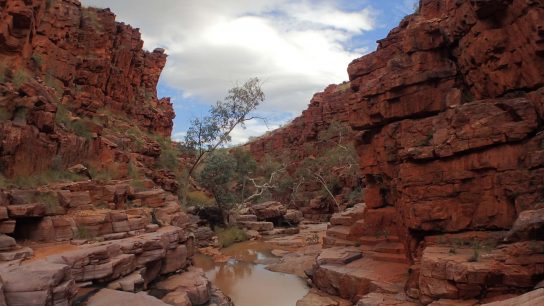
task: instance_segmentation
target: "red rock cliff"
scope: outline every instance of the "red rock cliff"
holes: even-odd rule
[[[480,299],[531,289],[542,277],[541,252],[522,241],[537,237],[523,234],[520,242],[502,246],[489,254],[485,263],[474,264],[462,256],[444,255],[442,249],[429,247],[441,239],[480,239],[505,238],[504,232],[535,221],[542,212],[544,177],[544,137],[543,131],[544,106],[544,2],[531,0],[421,0],[419,12],[406,18],[380,42],[377,51],[354,61],[348,67],[350,88],[325,105],[312,102],[309,109],[289,127],[260,140],[250,146],[257,155],[262,151],[308,141],[326,118],[324,109],[332,108],[342,121],[345,116],[357,134],[355,138],[361,170],[365,180],[364,199],[366,205],[355,219],[330,231],[331,239],[356,240],[385,233],[401,237],[408,261],[422,264],[412,267],[407,293],[427,304],[434,299]],[[354,299],[369,292],[363,281],[342,270],[343,276],[330,267],[320,267],[314,279],[318,287],[331,293]],[[350,286],[340,284],[347,279],[359,279]],[[519,262],[511,258],[520,256],[525,258]],[[314,117],[316,104],[320,109]]]
[[[68,165],[106,155],[111,155],[111,139],[104,139],[101,127],[85,121],[92,134],[92,139],[86,140],[66,132],[66,128],[58,122],[58,107],[68,108],[72,116],[94,120],[98,118],[107,120],[103,114],[116,113],[142,130],[159,136],[170,136],[174,113],[169,99],[158,99],[156,89],[160,74],[166,62],[164,50],[144,51],[139,31],[127,25],[115,21],[115,15],[107,9],[85,8],[76,0],[34,1],[12,0],[0,2],[0,52],[2,80],[12,81],[0,87],[2,98],[0,105],[4,110],[5,121],[0,123],[0,164],[7,176],[26,175],[49,168],[53,157],[58,155]]]

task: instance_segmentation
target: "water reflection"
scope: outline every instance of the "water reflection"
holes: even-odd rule
[[[227,295],[229,295],[237,306],[294,306],[297,300],[303,297],[308,291],[305,281],[296,276],[268,271],[263,264],[257,264],[255,263],[266,261],[274,258],[270,251],[264,243],[242,243],[225,250],[224,253],[233,257],[225,263],[214,263],[213,259],[204,255],[196,255],[194,259],[194,264],[204,270],[208,278]]]

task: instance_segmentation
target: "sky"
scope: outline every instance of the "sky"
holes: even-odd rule
[[[401,19],[414,11],[414,3],[420,0],[154,0],[82,0],[83,5],[111,9],[117,16],[117,21],[124,22],[140,29],[145,49],[164,48],[169,56],[158,86],[159,97],[171,97],[176,114],[172,138],[181,141],[192,117],[205,117],[211,105],[223,98],[229,89],[253,77],[260,78],[267,99],[256,109],[256,116],[267,118],[266,122],[257,119],[248,123],[245,129],[239,127],[232,133],[233,144],[245,143],[250,137],[261,135],[288,122],[300,114],[308,105],[314,93],[322,91],[330,84],[338,84],[348,80],[347,67],[351,61],[375,50],[377,40],[384,38],[391,29],[397,26]]]

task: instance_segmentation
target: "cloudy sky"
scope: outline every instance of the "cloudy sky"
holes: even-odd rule
[[[261,121],[250,122],[245,129],[234,130],[233,139],[235,143],[245,142],[251,136],[257,136],[286,122],[299,115],[305,109],[314,93],[322,90],[329,84],[347,81],[347,66],[352,60],[376,49],[376,40],[383,38],[404,16],[413,12],[415,0],[170,0],[83,0],[84,5],[111,8],[118,20],[140,28],[146,49],[165,48],[169,57],[159,85],[159,96],[171,96],[177,114],[173,137],[181,140],[191,118],[205,115],[211,104],[225,96],[228,89],[253,77],[259,77],[263,82],[263,89],[267,98],[257,111],[259,115],[268,118],[268,125]]]

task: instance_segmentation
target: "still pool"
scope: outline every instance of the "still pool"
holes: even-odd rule
[[[219,288],[227,295],[231,297],[236,306],[295,306],[297,301],[302,298],[308,293],[309,289],[304,280],[297,276],[288,274],[273,272],[266,269],[265,263],[277,258],[271,254],[266,242],[244,242],[232,246],[224,250],[224,254],[231,256],[230,260],[224,263],[215,263],[211,257],[199,254],[195,256],[193,261],[194,265],[203,269],[213,284]]]

